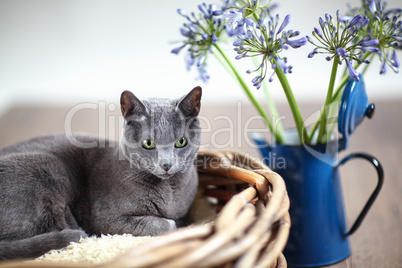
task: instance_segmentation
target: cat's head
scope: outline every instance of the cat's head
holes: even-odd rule
[[[197,117],[199,113],[202,91],[201,87],[195,87],[185,96],[181,98],[172,100],[156,98],[140,101],[134,94],[128,91],[124,91],[121,96],[121,109],[124,119],[123,133],[121,139],[121,146],[124,156],[128,159],[135,168],[143,172],[150,173],[162,179],[167,179],[179,172],[183,172],[192,165],[197,153],[201,141],[200,124]]]

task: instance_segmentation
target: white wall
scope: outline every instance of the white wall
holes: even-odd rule
[[[211,82],[205,85],[195,80],[196,72],[186,72],[182,55],[176,56],[169,52],[175,45],[170,42],[180,39],[179,28],[184,21],[175,11],[179,7],[189,11],[197,11],[197,5],[202,1],[188,0],[184,1],[174,0],[167,1],[159,0],[150,1],[126,0],[0,0],[0,111],[16,103],[39,103],[68,104],[84,101],[106,100],[117,103],[121,92],[126,89],[132,90],[138,97],[158,96],[169,97],[180,96],[197,84],[204,86],[204,101],[233,101],[247,98],[215,60],[210,62]],[[312,47],[308,46],[288,53],[290,64],[294,66],[294,72],[289,78],[297,99],[301,101],[308,100],[324,101],[331,64],[326,62],[324,57],[317,56],[310,61],[306,57]],[[283,17],[290,12],[292,19],[289,27],[301,31],[303,35],[309,35],[314,27],[318,26],[318,18],[326,13],[335,14],[336,9],[346,10],[346,3],[359,4],[360,0],[342,0],[338,1],[320,0],[280,0],[277,11]],[[371,68],[366,78],[370,98],[382,98],[391,99],[402,97],[402,77],[391,72],[384,76],[378,76],[379,66],[378,61]],[[283,95],[277,83],[272,83],[272,90],[276,99],[283,100]],[[400,0],[388,0],[390,8],[400,6]],[[246,76],[246,80],[251,80],[252,76]],[[398,55],[402,62],[402,55]]]

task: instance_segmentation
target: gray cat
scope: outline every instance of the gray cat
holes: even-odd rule
[[[125,124],[119,148],[109,147],[109,140],[99,142],[98,138],[83,135],[72,138],[65,135],[50,136],[33,139],[0,150],[0,260],[37,257],[52,249],[58,249],[89,235],[111,234],[156,235],[172,230],[184,224],[188,210],[195,196],[198,183],[198,178],[194,163],[200,142],[200,124],[197,118],[200,109],[201,87],[196,87],[189,94],[178,100],[158,99],[138,100],[129,90],[122,93],[120,102]],[[107,146],[91,146],[95,141]]]

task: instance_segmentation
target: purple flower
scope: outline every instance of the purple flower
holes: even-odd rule
[[[380,74],[385,74],[387,70],[387,65],[386,60],[383,60],[381,65]]]
[[[340,22],[346,23],[352,20],[354,18],[351,16],[340,16],[339,19]]]
[[[332,25],[332,16],[328,14],[325,14],[326,22],[328,25]]]
[[[264,35],[261,34],[260,36],[260,40],[262,45],[265,46],[265,39]]]
[[[360,43],[363,42],[367,41],[371,39],[371,35],[369,34],[365,36],[360,40]]]
[[[206,55],[204,54],[200,56],[199,60],[198,60],[196,65],[198,66],[196,67],[201,67],[204,63],[206,59]]]
[[[321,31],[317,28],[315,26],[314,30],[313,35],[316,34],[322,39],[323,39],[323,37]]]
[[[376,11],[376,5],[374,1],[375,0],[369,0],[369,8],[372,14],[374,14]]]
[[[252,81],[253,85],[255,83],[257,83],[257,81],[262,77],[259,76],[257,76],[253,78]]]
[[[199,73],[199,77],[204,83],[209,82],[207,81],[211,78],[210,77],[207,72],[205,68],[197,68]]]
[[[193,32],[187,29],[183,28],[181,28],[180,31],[183,36],[186,37],[190,38],[193,37]]]
[[[368,47],[373,46],[377,46],[379,44],[379,40],[377,39],[371,39],[369,40],[360,42],[359,45],[362,46],[366,46]]]
[[[376,47],[360,47],[361,50],[367,52],[373,52],[375,53],[379,51],[380,50]]]
[[[207,8],[205,3],[204,3],[200,5],[198,5],[199,10],[204,14],[205,18],[210,18],[211,16],[211,15],[208,9]]]
[[[238,60],[243,58],[247,55],[247,51],[241,54],[236,56],[235,59]]]
[[[359,75],[355,69],[353,67],[349,60],[346,59],[346,62],[350,77],[356,81],[359,81]]]
[[[173,49],[171,52],[177,55],[183,48],[187,47],[186,64],[187,69],[189,70],[193,67],[196,67],[202,80],[205,81],[210,77],[206,72],[206,63],[209,53],[211,53],[211,47],[217,43],[220,35],[226,31],[223,24],[222,17],[218,17],[227,9],[225,4],[219,11],[215,4],[208,5],[203,3],[198,6],[198,15],[194,12],[187,14],[184,10],[180,9],[177,10],[178,14],[186,18],[188,22],[184,24],[180,31],[181,35],[185,37],[185,39],[182,46]]]
[[[294,31],[293,33],[293,30],[289,36],[289,38],[296,37],[300,35],[300,31]]]
[[[280,27],[277,32],[277,34],[281,33],[288,24],[289,24],[290,20],[290,15],[288,14],[283,21]]]
[[[354,19],[352,19],[347,27],[348,28],[350,28],[354,26],[360,22],[362,21],[363,17],[362,15],[358,15],[354,17],[352,18]]]
[[[396,52],[394,49],[392,57],[393,65],[394,67],[399,68],[400,64],[398,59],[397,56]]]
[[[308,58],[313,58],[315,54],[319,53],[318,52],[318,48],[313,48],[315,49],[308,54]]]
[[[342,56],[340,57],[345,58],[349,56],[347,53],[346,49],[342,47],[338,48],[335,50],[337,51],[336,54],[338,56]]]
[[[264,79],[264,78],[260,76],[257,76],[253,78],[252,81],[253,86],[257,88],[255,89],[260,89],[262,82]]]
[[[272,82],[274,78],[276,73],[275,72],[270,76],[269,81],[270,82]]]
[[[187,54],[189,54],[186,61],[186,65],[188,70],[190,70],[191,66],[193,66],[195,62],[194,56],[193,58],[190,52]]]
[[[187,45],[185,44],[179,47],[177,47],[171,50],[171,53],[176,54],[177,54]]]
[[[213,45],[214,43],[215,45],[218,40],[218,38],[214,33],[211,37]]]
[[[236,40],[233,44],[233,46],[237,46],[235,47],[242,45],[243,40],[239,39],[240,40]]]
[[[291,70],[290,66],[287,66],[285,62],[286,61],[281,60],[283,59],[277,58],[276,57],[276,61],[278,65],[283,71],[286,75],[288,72],[290,68]]]
[[[179,15],[183,16],[184,17],[188,20],[191,21],[189,17],[186,12],[182,9],[178,9],[177,11]]]
[[[302,46],[306,45],[308,41],[308,38],[306,37],[302,37],[302,38],[294,40],[287,40],[286,43],[287,44],[291,46],[293,48],[300,48]]]
[[[245,24],[249,26],[254,27],[255,25],[255,23],[249,18],[245,18],[244,21]]]
[[[317,46],[312,40],[308,40],[317,48],[308,55],[309,59],[318,53],[330,54],[326,57],[326,61],[330,61],[336,57],[339,61],[339,65],[345,60],[350,76],[355,80],[358,80],[358,74],[351,64],[354,61],[360,64],[365,63],[369,63],[364,56],[367,52],[374,53],[378,52],[380,50],[376,47],[379,43],[379,40],[371,37],[372,30],[367,25],[371,20],[361,15],[357,15],[353,17],[342,17],[338,10],[336,16],[337,22],[333,23],[331,17],[326,15],[326,23],[321,17],[319,21],[321,27],[323,24],[322,32],[315,28],[312,35],[320,42]],[[359,37],[362,33],[366,34],[363,38]],[[366,30],[362,28],[366,26]]]
[[[324,20],[320,17],[319,20],[320,27],[323,29],[325,28],[325,24]]]
[[[214,10],[216,11],[212,11],[212,15],[215,16],[219,16],[223,14],[224,12],[224,10]]]
[[[362,28],[368,25],[370,21],[370,19],[369,18],[365,18],[361,23],[360,28]]]
[[[226,20],[226,25],[229,31],[234,31],[238,27],[239,21],[240,23],[243,19],[243,10],[237,11],[232,9],[230,10],[223,13],[225,14],[223,14]]]

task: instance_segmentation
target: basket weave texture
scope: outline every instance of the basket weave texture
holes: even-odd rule
[[[204,194],[216,198],[216,207],[220,212],[213,225],[203,225],[190,228],[179,229],[166,235],[164,239],[158,239],[129,252],[116,259],[108,265],[115,267],[169,267],[173,268],[184,267],[238,267],[242,268],[259,267],[287,267],[286,261],[281,252],[286,244],[290,229],[289,200],[283,179],[277,174],[273,172],[259,160],[238,153],[215,151],[199,151],[197,162],[200,180],[200,187],[204,189]]]

